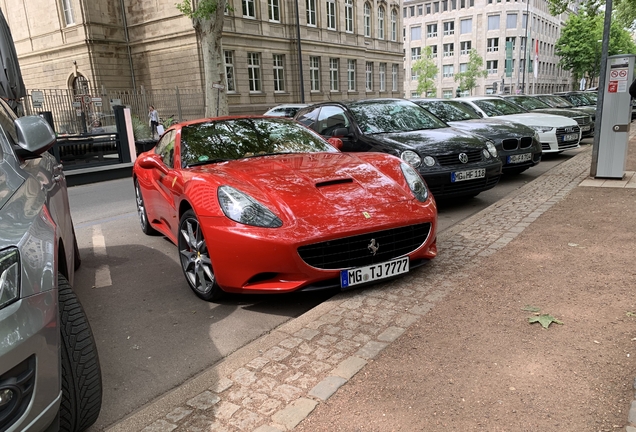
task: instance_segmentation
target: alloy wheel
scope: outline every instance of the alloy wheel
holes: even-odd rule
[[[215,277],[213,272],[211,260],[209,256],[207,246],[202,233],[198,220],[194,217],[186,217],[180,225],[179,251],[181,263],[183,271],[189,283],[194,290],[201,295],[206,296],[215,288]]]

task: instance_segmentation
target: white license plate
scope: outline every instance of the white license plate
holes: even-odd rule
[[[581,127],[581,131],[586,132],[590,130],[591,128],[591,126],[590,125],[586,125]]]
[[[341,288],[347,288],[356,285],[367,283],[380,280],[409,272],[409,258],[407,257],[400,258],[385,262],[341,271]]]
[[[526,154],[509,155],[507,158],[507,163],[511,164],[524,162],[529,161],[533,158],[531,153],[524,153]]]
[[[576,134],[567,134],[563,136],[563,141],[573,141],[578,140],[579,136],[579,135],[575,133]]]
[[[476,179],[485,177],[486,171],[485,169],[474,169],[472,170],[453,172],[451,174],[451,182],[457,182]]]

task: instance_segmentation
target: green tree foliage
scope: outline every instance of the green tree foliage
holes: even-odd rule
[[[469,90],[470,94],[472,94],[472,90],[477,86],[477,78],[487,78],[488,72],[483,67],[483,58],[478,54],[477,50],[473,48],[470,52],[466,71],[455,74],[454,77],[455,81],[459,81],[459,87],[463,90]]]
[[[555,52],[560,58],[560,65],[563,69],[570,70],[573,74],[576,81],[583,77],[588,77],[592,83],[599,77],[603,34],[604,16],[593,9],[589,11],[585,9],[578,15],[571,15],[562,30],[561,35],[555,46]],[[608,55],[636,53],[636,46],[632,40],[629,32],[622,27],[616,19],[611,21],[609,48]]]
[[[436,92],[435,80],[434,79],[439,70],[432,58],[431,53],[431,48],[426,46],[424,53],[419,60],[413,62],[411,66],[412,70],[418,77],[418,83],[417,92],[426,97],[430,94],[435,94]]]
[[[619,24],[626,28],[634,29],[636,26],[636,0],[614,0],[613,2],[615,14],[614,14]]]

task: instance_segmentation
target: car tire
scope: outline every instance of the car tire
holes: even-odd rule
[[[71,432],[80,432],[85,430],[97,420],[101,409],[102,401],[102,385],[101,370],[94,337],[83,308],[65,277],[59,273],[58,278],[58,290],[61,342],[62,399],[59,412],[60,422],[60,431]]]
[[[143,232],[147,235],[157,235],[158,233],[150,224],[148,217],[147,210],[145,204],[138,181],[136,179],[134,183],[135,191],[137,208],[140,225]]]
[[[178,247],[181,266],[185,277],[190,287],[199,298],[208,301],[214,301],[220,299],[224,294],[224,292],[217,283],[207,245],[206,241],[204,237],[197,217],[193,210],[188,210],[182,216],[179,223],[178,240]]]

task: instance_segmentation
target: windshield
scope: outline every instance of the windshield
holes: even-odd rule
[[[513,103],[522,107],[527,110],[531,110],[540,109],[550,108],[550,106],[536,98],[525,96],[516,96],[507,98],[506,99],[513,102]]]
[[[591,105],[595,104],[581,94],[569,94],[567,95],[563,95],[563,97],[567,100],[573,105],[577,107]]]
[[[559,108],[571,108],[574,106],[565,99],[559,96],[549,95],[543,95],[535,97],[552,107]]]
[[[389,99],[391,100],[378,100],[353,103],[349,107],[359,126],[363,133],[368,134],[400,132],[405,132],[418,130],[444,128],[448,126],[443,122],[424,109],[412,102],[404,100]]]
[[[508,115],[526,113],[527,111],[510,102],[506,101],[502,99],[494,99],[489,99],[473,100],[473,103],[485,112],[487,116],[491,117],[496,116]]]
[[[272,118],[268,119],[258,118],[243,118],[237,119],[205,122],[184,126],[181,132],[181,153],[182,167],[252,157],[260,157],[275,154],[285,153],[338,152],[335,148],[327,143],[316,134],[296,122],[289,120]]]
[[[476,119],[482,119],[475,111],[459,102],[451,101],[418,101],[417,104],[423,107],[445,122],[456,121],[462,121]]]

